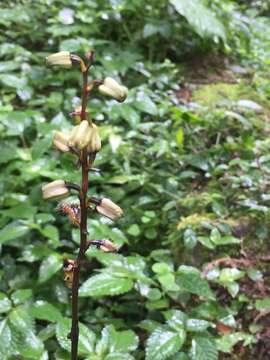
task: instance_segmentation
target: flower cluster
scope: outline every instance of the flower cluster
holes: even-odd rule
[[[101,141],[98,128],[93,122],[88,113],[84,102],[84,110],[81,106],[76,108],[71,114],[74,118],[75,124],[71,131],[67,133],[56,131],[53,137],[53,145],[60,151],[64,153],[69,152],[76,155],[81,166],[87,166],[87,170],[90,170],[92,164],[101,148]],[[94,210],[98,213],[114,221],[120,218],[123,214],[122,209],[108,198],[87,197],[87,193],[82,195],[82,190],[80,186],[75,184],[69,183],[63,180],[56,180],[47,184],[42,187],[43,198],[46,200],[62,198],[70,195],[71,190],[76,190],[81,202],[81,195],[86,197],[86,209]],[[113,78],[107,77],[103,80],[95,80],[88,84],[84,89],[85,93],[92,91],[96,85],[100,94],[111,97],[119,102],[123,102],[127,96],[126,88],[120,85]],[[69,68],[79,62],[82,74],[85,74],[89,68],[79,56],[72,54],[67,51],[62,51],[55,54],[49,55],[46,59],[46,64],[54,66],[59,66],[65,68]],[[81,221],[82,211],[79,204],[61,202],[58,207],[61,212],[67,216],[71,223],[79,227],[81,226]],[[106,252],[117,251],[117,247],[108,239],[102,240],[89,241],[89,245],[94,245],[99,249]],[[68,273],[66,281],[70,287],[72,277],[70,274],[72,271],[74,263],[71,259],[65,272]],[[87,154],[88,161],[86,165],[82,163],[83,154]]]

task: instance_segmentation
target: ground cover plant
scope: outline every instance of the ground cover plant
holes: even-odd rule
[[[0,57],[1,108],[0,112],[1,216],[0,359],[70,359],[71,292],[63,278],[63,260],[74,258],[80,242],[80,229],[70,225],[57,209],[57,203],[42,200],[41,186],[61,178],[79,185],[81,172],[74,171],[74,156],[69,153],[61,153],[51,146],[55,132],[71,131],[74,124],[70,111],[82,105],[78,68],[64,69],[46,67],[44,59],[52,53],[63,51],[82,55],[95,48],[96,59],[90,71],[94,79],[104,79],[109,76],[129,87],[127,100],[122,105],[101,95],[96,88],[91,94],[89,114],[99,129],[103,146],[94,164],[101,172],[90,172],[89,197],[111,198],[124,209],[126,215],[115,224],[93,212],[89,221],[89,240],[108,239],[117,245],[118,253],[105,253],[91,245],[86,252],[87,266],[83,266],[79,294],[79,359],[94,360],[137,359],[158,360],[267,359],[269,350],[269,313],[270,305],[269,282],[269,95],[269,3],[265,1],[195,1],[62,1],[12,1],[3,5],[0,11]]]

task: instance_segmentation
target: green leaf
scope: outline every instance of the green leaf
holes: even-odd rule
[[[152,269],[155,273],[160,274],[170,273],[173,269],[166,263],[162,262],[163,263],[155,263],[152,267]]]
[[[105,327],[102,331],[102,337],[104,337],[109,340],[108,341],[108,347],[109,351],[113,353],[113,352],[126,353],[136,350],[136,349],[138,345],[138,338],[133,331],[129,330],[123,331],[116,331],[113,325],[110,325]]]
[[[26,307],[22,306],[17,306],[19,307],[14,308],[10,314],[9,315],[9,322],[17,329],[22,332],[34,331],[35,326],[33,317],[31,316]]]
[[[164,312],[165,318],[167,319],[167,323],[173,330],[177,332],[182,330],[186,328],[187,319],[188,319],[187,315],[183,312],[179,310],[169,310]]]
[[[208,337],[199,336],[195,336],[192,340],[191,348],[190,353],[191,360],[218,360],[218,352],[214,340]]]
[[[9,315],[9,322],[12,333],[16,334],[16,338],[20,339],[18,345],[20,354],[25,358],[36,359],[41,356],[44,349],[44,346],[41,340],[34,334],[35,326],[34,321],[32,317],[29,313],[26,307],[19,306],[12,310],[12,311]]]
[[[4,293],[0,292],[0,313],[4,313],[8,312],[11,308],[11,301],[9,299]]]
[[[212,327],[213,325],[213,324],[205,320],[199,319],[188,319],[187,321],[186,330],[190,332],[199,332],[207,330],[208,327]]]
[[[120,353],[114,352],[109,354],[103,359],[106,360],[134,360],[134,357],[129,354],[125,353]],[[91,359],[90,357],[89,360]]]
[[[11,335],[11,331],[9,327],[6,319],[0,322],[0,355],[2,360],[7,359],[7,357],[10,351],[11,341],[12,336]]]
[[[255,342],[256,342],[254,336],[240,332],[237,332],[233,333],[224,335],[219,339],[216,340],[217,347],[219,351],[221,351],[225,353],[231,353],[234,346],[235,345],[240,341],[244,341],[243,345],[246,346]]]
[[[61,257],[57,254],[51,254],[51,255],[43,260],[40,266],[39,271],[39,283],[43,283],[49,280],[53,275],[59,271],[62,267],[63,266]]]
[[[270,309],[270,297],[266,297],[266,298],[260,300],[256,300],[255,304],[255,308],[258,310],[265,310]]]
[[[133,236],[135,236],[135,237],[140,235],[141,233],[140,228],[137,224],[133,224],[127,229],[127,233]]]
[[[57,322],[61,320],[62,318],[61,312],[54,306],[51,304],[47,302],[42,300],[38,300],[30,307],[30,311],[31,315],[37,319],[44,320],[46,320],[50,322]]]
[[[78,351],[80,355],[87,355],[94,351],[95,338],[95,334],[88,327],[81,323],[79,323],[79,333]],[[68,334],[70,333],[71,327],[71,319],[66,318],[62,318],[56,325],[56,336],[59,343],[62,348],[70,352],[71,346],[71,342],[68,338]]]
[[[133,280],[126,278],[120,278],[111,273],[103,273],[105,274],[100,274],[93,276],[83,283],[79,290],[79,296],[84,297],[88,296],[97,297],[109,295],[111,296],[115,295],[119,295],[130,291],[133,286]]]
[[[32,297],[32,289],[18,289],[20,290],[16,290],[13,294],[12,292],[11,298],[15,305],[21,304],[27,302],[25,301]]]
[[[221,270],[219,277],[219,281],[222,283],[233,282],[241,278],[245,275],[245,272],[241,271],[236,268],[225,268]]]
[[[196,269],[192,267],[181,265],[183,266],[180,266],[177,272],[179,276],[177,278],[177,283],[180,287],[182,291],[186,291],[196,295],[210,299],[215,299],[215,297],[206,280],[201,278],[200,272]]]
[[[170,331],[163,327],[159,327],[150,336],[147,341],[146,348],[146,360],[162,360],[167,358],[171,356],[180,350],[185,340],[186,335],[183,329],[178,332],[178,333]]]
[[[226,40],[226,36],[224,27],[222,23],[218,20],[215,13],[211,12],[204,4],[202,0],[193,0],[192,2],[188,0],[170,0],[170,2],[174,7],[177,12],[186,18],[186,19],[200,37],[215,37],[220,38],[224,41]]]
[[[0,232],[0,244],[3,244],[11,240],[15,239],[24,235],[29,232],[29,228],[25,225],[20,223],[20,222],[15,221],[5,226]]]

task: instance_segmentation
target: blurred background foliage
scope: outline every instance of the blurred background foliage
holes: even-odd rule
[[[54,179],[79,180],[80,174],[74,170],[75,159],[70,155],[60,155],[51,145],[53,131],[72,128],[72,120],[69,114],[80,102],[80,81],[78,69],[64,70],[46,68],[44,60],[48,54],[64,49],[83,56],[89,49],[95,49],[96,61],[92,73],[93,78],[114,77],[129,88],[129,96],[124,105],[102,98],[95,92],[89,104],[89,111],[101,130],[103,146],[95,165],[101,169],[101,175],[91,173],[89,193],[109,196],[124,209],[126,216],[115,224],[90,214],[89,229],[90,239],[109,238],[122,246],[119,254],[102,254],[94,250],[88,250],[89,265],[83,270],[80,294],[80,360],[127,360],[131,359],[164,360],[268,359],[270,348],[269,242],[270,204],[269,106],[270,8],[269,1],[193,0],[40,0],[10,1],[0,4],[0,76],[1,200],[0,223],[1,262],[0,309],[0,359],[69,359],[70,291],[65,287],[61,270],[64,257],[74,257],[79,241],[78,233],[57,210],[57,203],[45,203],[41,197],[41,185]]]

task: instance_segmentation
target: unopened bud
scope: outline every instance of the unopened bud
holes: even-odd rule
[[[69,190],[64,180],[56,180],[47,184],[42,187],[43,199],[52,199],[68,195],[69,194]]]
[[[89,143],[92,135],[92,128],[89,124],[87,120],[83,120],[80,124],[81,125],[76,126],[74,130],[71,134],[69,140],[69,146],[71,146],[77,148],[81,150],[86,147]]]
[[[63,152],[67,152],[69,151],[68,140],[68,136],[61,132],[57,131],[54,136],[53,139],[53,143],[57,149],[58,149]]]
[[[70,52],[66,51],[62,51],[57,53],[52,54],[47,57],[46,56],[46,61],[47,65],[56,66],[61,66],[66,68],[70,68],[72,65],[71,56]]]
[[[97,212],[107,217],[112,220],[116,220],[120,218],[123,214],[123,212],[121,208],[109,199],[108,198],[105,198],[101,199],[99,204],[96,207]]]
[[[127,96],[127,92],[125,88],[117,83],[115,80],[109,77],[106,77],[103,82],[103,84],[98,87],[99,92],[104,95],[109,96],[113,98],[119,102],[123,102],[126,98]]]
[[[87,152],[90,153],[94,153],[98,152],[101,148],[101,141],[98,130],[97,126],[94,124],[92,124],[92,133],[90,141],[87,147]]]

